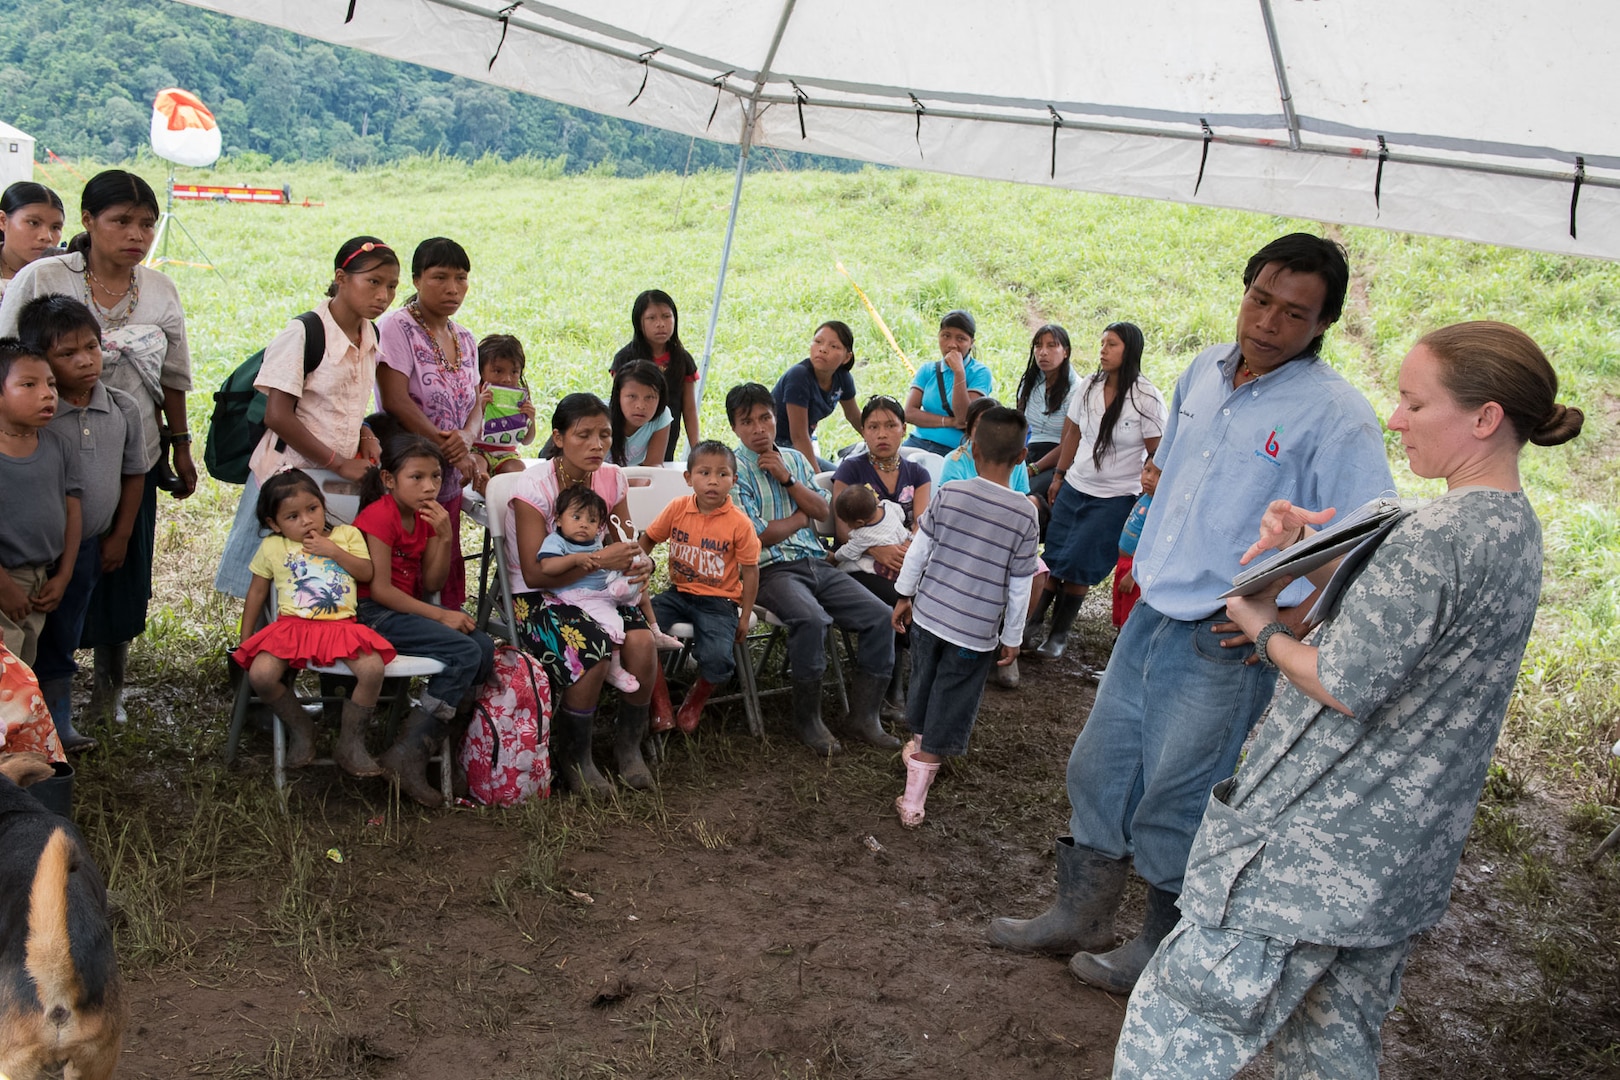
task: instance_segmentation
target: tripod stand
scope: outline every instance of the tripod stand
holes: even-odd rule
[[[174,199],[174,177],[172,168],[168,178],[166,206],[158,221],[151,250],[143,265],[152,268],[159,268],[169,263],[197,268],[212,270],[224,281],[223,275],[217,270],[201,246],[173,211]],[[174,229],[178,229],[202,258],[203,262],[191,262],[168,255],[170,237]]]

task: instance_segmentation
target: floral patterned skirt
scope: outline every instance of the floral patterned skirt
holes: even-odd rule
[[[514,608],[520,647],[539,661],[545,669],[554,694],[559,695],[597,662],[607,659],[617,645],[609,634],[592,618],[578,607],[557,601],[538,591],[514,596]],[[626,632],[649,629],[648,624],[639,607],[621,606],[618,610],[623,619]]]

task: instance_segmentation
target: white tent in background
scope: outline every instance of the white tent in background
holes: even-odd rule
[[[0,121],[0,190],[18,181],[28,181],[34,178],[35,137]]]
[[[199,6],[669,130],[737,143],[742,150],[703,362],[707,366],[748,150],[761,145],[957,174],[1273,213],[1611,259],[1620,253],[1620,8],[1608,0],[1216,0],[663,0],[184,0]]]

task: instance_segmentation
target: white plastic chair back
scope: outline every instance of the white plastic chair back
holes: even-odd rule
[[[933,484],[938,484],[943,468],[944,456],[929,451],[912,448],[902,450],[902,454],[906,459],[923,465],[928,471]]]
[[[505,526],[512,496],[525,474],[521,473],[509,473],[493,476],[488,483],[484,497],[484,514],[492,541],[497,572],[490,586],[499,602],[492,607],[485,626],[493,629],[510,642],[517,642],[516,625],[509,582],[510,564],[506,541]]]
[[[631,466],[623,469],[628,486],[627,502],[632,524],[638,532],[647,528],[671,501],[691,494],[692,490],[684,478],[684,471],[678,472],[658,466]]]

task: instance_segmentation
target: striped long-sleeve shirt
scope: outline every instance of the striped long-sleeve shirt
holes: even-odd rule
[[[929,503],[896,585],[899,595],[914,597],[912,619],[930,632],[958,646],[980,652],[993,651],[999,642],[1016,645],[1022,636],[1023,617],[1037,560],[1038,522],[1030,499],[979,476],[942,486]],[[1003,618],[1010,608],[1016,616]]]

